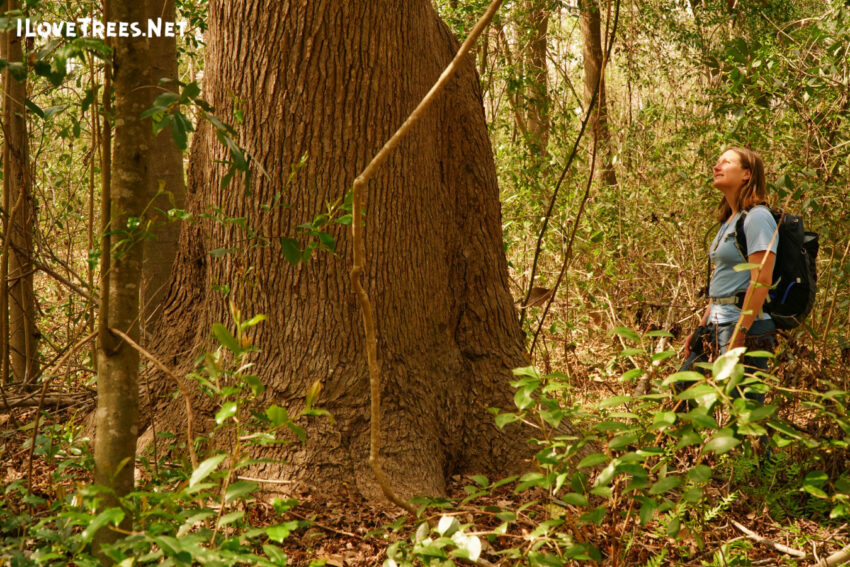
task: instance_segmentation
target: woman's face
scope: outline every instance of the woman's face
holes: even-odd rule
[[[734,150],[728,150],[721,155],[713,169],[713,185],[725,193],[729,191],[736,191],[742,187],[750,177],[750,171],[743,168],[741,164],[741,158]]]

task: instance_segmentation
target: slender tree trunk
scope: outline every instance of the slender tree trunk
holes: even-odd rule
[[[614,151],[609,130],[608,121],[605,81],[603,73],[603,46],[601,32],[601,25],[600,8],[597,0],[580,0],[580,22],[583,40],[584,78],[586,107],[592,98],[601,75],[601,83],[596,108],[592,122],[592,132],[600,148],[603,159],[603,165],[601,172],[604,182],[609,185],[616,185],[617,181],[613,165],[613,159]]]
[[[527,117],[528,133],[530,137],[530,145],[535,153],[542,157],[548,155],[548,146],[550,123],[548,88],[548,70],[547,55],[549,11],[546,5],[546,0],[528,0],[526,7],[528,19],[525,27],[531,35],[526,65],[528,82],[527,93],[528,106]]]
[[[98,374],[98,397],[94,451],[96,483],[111,488],[114,496],[104,497],[103,507],[119,506],[117,498],[130,492],[133,488],[134,460],[138,426],[138,352],[112,334],[109,329],[118,329],[139,342],[139,291],[143,252],[139,232],[127,223],[133,217],[140,217],[149,198],[147,188],[147,162],[152,143],[151,124],[139,117],[146,108],[149,65],[147,39],[118,38],[115,43],[113,66],[115,70],[115,124],[114,173],[111,194],[112,215],[109,245],[103,252],[104,258],[111,255],[111,264],[106,274],[102,297],[107,299],[106,312],[101,314]],[[105,11],[106,18],[124,22],[143,22],[145,17],[144,5],[131,0],[115,0],[114,9]],[[99,544],[113,541],[118,534],[108,529],[101,529],[96,537]],[[123,524],[128,527],[132,524],[128,513]]]
[[[183,172],[182,153],[175,143],[170,129],[166,128],[155,137],[150,156],[149,189],[151,196],[162,192],[154,201],[150,210],[155,219],[153,238],[145,240],[140,304],[142,311],[142,336],[146,343],[161,314],[161,306],[176,253],[180,227],[177,222],[169,222],[165,213],[170,209],[184,207],[186,193]],[[165,89],[176,91],[176,82],[159,83],[161,79],[178,80],[176,37],[163,37],[150,40],[151,83],[155,88],[149,90],[149,104]],[[165,21],[175,21],[175,0],[146,0],[147,18],[161,18]]]
[[[249,196],[239,179],[221,189],[228,154],[208,123],[200,126],[193,144],[188,175],[187,209],[197,214],[217,205],[226,217],[244,217],[247,226],[276,245],[258,247],[237,224],[204,219],[183,227],[172,283],[154,346],[161,359],[185,371],[200,349],[211,349],[210,325],[229,321],[229,300],[247,316],[261,313],[269,317],[251,339],[261,351],[255,370],[267,386],[263,401],[299,410],[309,386],[319,378],[325,384],[319,402],[336,420],[306,418],[307,445],[271,446],[256,455],[272,459],[255,474],[299,478],[313,485],[337,488],[343,482],[367,495],[379,494],[369,467],[369,394],[362,323],[349,278],[352,245],[347,227],[333,224],[325,229],[337,240],[336,255],[318,254],[307,263],[290,266],[277,245],[278,237],[297,237],[296,227],[323,212],[326,203],[342,199],[361,170],[434,83],[459,46],[427,0],[377,3],[373,0],[295,1],[211,0],[205,74],[206,97],[221,117],[232,117],[234,100],[245,101],[239,142],[270,175],[254,175]],[[367,200],[365,285],[375,305],[384,404],[382,465],[400,495],[443,493],[447,476],[468,471],[502,474],[518,468],[529,452],[517,429],[497,430],[487,407],[513,407],[510,368],[525,365],[520,328],[509,292],[496,175],[474,63],[470,57],[440,99],[370,182]],[[158,384],[161,405],[151,411],[168,429],[182,431],[184,408],[166,396],[174,387],[163,378]],[[211,422],[215,408],[200,395],[194,400]],[[240,248],[232,255],[209,255],[210,249]],[[306,155],[306,164],[290,179],[291,167]],[[218,290],[225,283],[237,290],[226,296]],[[288,207],[273,206],[279,194]]]
[[[35,300],[33,290],[32,231],[35,221],[35,214],[32,202],[26,115],[27,82],[25,77],[18,81],[7,69],[4,82],[4,116],[3,121],[5,141],[4,156],[4,182],[10,208],[6,210],[7,226],[5,236],[8,240],[7,250],[8,258],[8,342],[12,373],[15,380],[28,384],[38,372],[37,344],[39,336],[35,323]],[[24,62],[22,39],[10,31],[7,35],[7,58],[10,63]],[[8,10],[19,9],[16,0],[8,0],[7,5]]]
[[[99,140],[99,114],[97,74],[94,55],[89,54],[90,86],[94,101],[89,110],[90,114],[91,144],[91,160],[89,167],[88,206],[87,223],[87,247],[89,251],[95,249],[95,228],[96,224],[95,209],[96,196],[95,191],[95,171],[101,147]],[[89,331],[94,332],[97,324],[96,315],[98,308],[93,300],[89,305],[88,311],[89,323]],[[94,267],[90,261],[87,266],[87,280],[89,289],[92,293],[95,289],[94,283],[95,273]],[[91,355],[93,370],[97,373],[97,344],[93,343],[91,349]],[[101,158],[99,167],[103,168],[103,163]]]
[[[2,252],[0,252],[0,384],[6,384],[9,380],[9,344],[8,321],[8,251],[9,217],[11,205],[10,188],[10,178],[5,173],[5,164],[11,159],[8,155],[9,146],[5,131],[6,125],[5,117],[6,95],[10,79],[7,68],[0,75],[2,79],[3,92],[0,101],[0,117],[4,129],[2,139],[2,161],[1,165],[4,169],[2,192],[2,217],[3,237]],[[6,60],[8,56],[8,39],[10,32],[0,33],[0,59]],[[8,8],[6,0],[0,0],[0,13],[5,14]]]

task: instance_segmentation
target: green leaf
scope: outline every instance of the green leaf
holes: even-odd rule
[[[646,333],[646,337],[661,337],[672,338],[674,335],[668,331],[664,330],[653,330],[655,331],[650,331]]]
[[[804,479],[803,484],[804,486],[821,487],[829,481],[828,476],[824,472],[815,470],[808,473]]]
[[[676,352],[672,350],[668,350],[653,354],[650,359],[653,363],[662,361],[666,359],[671,357],[676,356]]]
[[[330,235],[323,232],[319,232],[317,236],[320,241],[324,247],[332,252],[335,251],[336,243],[335,239]]]
[[[171,131],[175,144],[181,151],[185,151],[188,146],[187,132],[192,130],[192,126],[190,121],[180,112],[174,114],[171,123]]]
[[[274,427],[278,427],[285,424],[291,423],[291,419],[288,414],[287,410],[275,404],[274,404],[265,409],[265,414],[269,419]]]
[[[616,334],[625,338],[636,341],[640,341],[640,335],[633,330],[629,328],[623,327],[617,327],[610,332]]]
[[[715,394],[716,396],[716,392],[712,386],[708,384],[696,384],[677,395],[675,399],[680,400],[686,400],[695,399],[703,396]]]
[[[682,496],[682,500],[688,503],[694,504],[700,501],[703,496],[703,492],[702,488],[693,486],[685,490]]]
[[[460,524],[455,517],[444,515],[439,520],[436,530],[441,536],[450,537],[460,528]]]
[[[634,399],[630,396],[614,396],[605,399],[598,403],[598,408],[606,408],[620,405],[631,401]]]
[[[677,420],[677,413],[670,411],[662,411],[654,414],[652,427],[657,428],[664,428],[669,427],[675,424]]]
[[[618,355],[622,357],[627,357],[640,356],[646,354],[643,349],[639,348],[631,347],[633,348],[624,348]]]
[[[669,537],[674,538],[679,534],[681,527],[681,522],[678,516],[674,516],[668,523],[666,527],[666,532]]]
[[[215,515],[215,512],[211,510],[204,510],[189,517],[185,520],[178,530],[176,536],[180,538],[190,531],[196,524],[210,517]]]
[[[254,396],[258,396],[264,392],[265,387],[260,380],[256,375],[243,375],[242,378],[251,390]]]
[[[152,539],[168,557],[173,558],[182,563],[192,563],[192,555],[184,549],[179,539],[169,536],[162,535]]]
[[[225,526],[237,521],[244,517],[245,513],[243,510],[238,510],[233,512],[232,512],[225,515],[220,518],[217,523],[217,527]]]
[[[727,452],[736,446],[740,444],[740,440],[731,435],[719,435],[714,437],[705,445],[704,450],[710,452],[714,452],[718,454],[722,454]]]
[[[259,486],[256,482],[250,481],[240,481],[242,480],[229,484],[226,492],[225,501],[229,502],[233,500],[242,498],[247,495],[255,491]]]
[[[658,495],[669,491],[679,486],[682,482],[682,478],[678,476],[668,476],[655,482],[649,490],[649,495]]]
[[[41,118],[44,119],[45,115],[44,111],[34,102],[30,98],[26,98],[25,105],[32,113]],[[2,66],[0,66],[0,69],[2,69]]]
[[[81,535],[83,541],[87,542],[91,541],[97,532],[102,528],[108,524],[117,525],[124,519],[125,513],[122,509],[117,507],[106,509],[93,518]]]
[[[292,265],[297,265],[302,259],[302,254],[299,242],[292,238],[281,238],[280,241],[285,259]]]
[[[262,314],[259,314],[242,324],[242,328],[248,328],[256,325],[262,322],[267,320],[266,316]]]
[[[615,437],[609,441],[608,446],[611,450],[619,450],[624,448],[638,441],[638,436],[633,434],[626,434]]]
[[[179,98],[179,94],[169,91],[167,91],[159,95],[154,101],[152,106],[158,108],[162,109],[166,109],[174,102]]]
[[[589,467],[593,467],[605,463],[609,462],[610,458],[606,455],[602,453],[594,453],[584,458],[578,463],[577,468],[579,469]]]
[[[300,503],[299,499],[291,498],[287,499],[275,498],[273,501],[273,507],[276,513],[282,515],[291,509],[299,505]]]
[[[733,271],[739,272],[751,270],[760,268],[761,266],[760,264],[746,263],[741,263],[733,266]]]
[[[593,523],[600,526],[604,519],[606,511],[606,506],[602,505],[589,512],[584,514],[579,517],[579,523]]]
[[[711,479],[712,473],[712,469],[706,465],[700,465],[696,466],[687,473],[688,478],[694,482],[702,484],[708,483]]]
[[[641,526],[646,526],[653,518],[658,506],[656,501],[653,499],[645,498],[639,512]]]
[[[717,429],[718,425],[716,419],[702,407],[698,407],[683,415],[681,417],[699,427],[710,429]]]
[[[778,409],[778,405],[766,405],[764,406],[758,407],[752,410],[741,413],[739,417],[741,424],[747,424],[757,422],[770,416]]]
[[[232,352],[237,353],[242,352],[235,338],[225,326],[219,323],[213,323],[213,333],[221,345],[222,345]]]
[[[633,380],[640,377],[645,374],[645,370],[638,368],[633,368],[626,372],[620,377],[619,381],[622,382]]]
[[[562,496],[561,499],[564,503],[575,506],[580,507],[585,507],[589,505],[587,497],[582,494],[571,492],[573,493],[568,493]]]
[[[197,98],[201,92],[201,87],[194,81],[189,83],[184,86],[182,91],[181,96],[184,100],[192,100]]]
[[[519,482],[514,492],[518,493],[533,487],[547,487],[548,483],[548,478],[544,475],[538,472],[525,473],[519,480]]]
[[[278,543],[282,543],[290,535],[292,531],[296,530],[301,524],[297,521],[289,521],[278,525],[266,528],[265,531],[270,539]]]
[[[233,401],[229,401],[224,403],[221,409],[216,413],[215,418],[216,423],[220,425],[228,419],[232,417],[236,414],[238,407],[237,402]]]
[[[684,371],[682,372],[676,372],[665,379],[662,383],[663,386],[668,386],[673,383],[680,382],[695,382],[705,380],[705,376],[698,372],[694,371]]]
[[[285,567],[287,564],[288,558],[284,551],[276,546],[265,544],[262,547],[265,554],[277,567]]]
[[[198,465],[198,468],[194,470],[190,478],[189,485],[191,487],[203,480],[213,472],[227,457],[227,455],[221,454],[208,458]]]
[[[490,483],[488,477],[483,475],[475,475],[470,477],[471,480],[476,483],[480,488],[486,488]]]
[[[745,351],[745,347],[740,347],[731,350],[718,357],[713,364],[712,369],[714,380],[721,381],[743,372],[743,368],[737,369],[739,358]]]
[[[831,510],[830,515],[830,519],[843,519],[850,518],[850,505],[844,503],[840,503]]]
[[[454,535],[452,539],[456,544],[458,548],[450,552],[452,556],[466,559],[476,563],[480,556],[482,548],[481,541],[477,536],[469,535],[459,532]]]
[[[218,248],[209,251],[208,254],[214,257],[218,258],[237,251],[237,249],[233,248]]]
[[[496,416],[495,421],[496,425],[501,429],[507,425],[515,422],[521,420],[516,414],[512,413],[504,413]]]

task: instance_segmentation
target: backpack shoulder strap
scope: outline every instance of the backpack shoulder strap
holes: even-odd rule
[[[736,245],[745,262],[748,260],[748,256],[746,236],[744,228],[744,222],[749,210],[746,209],[741,212],[741,215],[737,221],[735,230],[736,232]]]
[[[746,262],[748,259],[748,251],[744,226],[745,218],[749,211],[756,207],[761,206],[766,207],[770,212],[770,208],[767,203],[763,202],[754,205],[742,211],[741,215],[736,223],[736,243],[739,252]]]

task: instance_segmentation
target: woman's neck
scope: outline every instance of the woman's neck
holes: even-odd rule
[[[731,216],[733,216],[739,212],[737,200],[738,191],[736,190],[734,191],[726,192],[725,197],[726,201],[730,208],[731,212]]]

